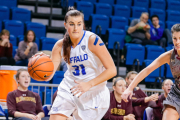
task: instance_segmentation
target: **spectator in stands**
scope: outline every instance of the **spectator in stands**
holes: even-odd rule
[[[157,99],[156,95],[151,95],[153,96],[143,98],[135,99],[128,99],[128,102],[124,102],[121,97],[122,93],[126,90],[127,85],[124,79],[125,78],[118,77],[113,79],[113,90],[110,94],[110,106],[107,112],[103,118],[103,120],[135,120],[135,115],[133,113],[133,106],[141,105],[145,104],[150,101],[152,100],[156,101]]]
[[[150,31],[150,25],[146,22],[148,22],[149,14],[147,12],[143,12],[141,15],[140,19],[136,19],[132,20],[132,21],[129,28],[128,29],[127,33],[128,32],[132,38],[132,41],[130,42],[144,45],[149,44],[155,44],[157,43],[151,40],[149,39],[151,38]]]
[[[147,106],[148,108],[148,103],[143,105],[138,106],[134,106],[133,109],[133,113],[135,116],[136,120],[143,120],[143,115],[144,111],[146,108]],[[147,96],[139,87],[135,87],[133,91],[132,99],[133,98],[134,99],[147,97]],[[131,85],[130,84],[138,73],[135,71],[131,71],[127,74],[126,79],[127,86]],[[155,94],[157,98],[158,98],[158,94]]]
[[[30,82],[30,76],[27,70],[25,69],[20,69],[17,71],[16,78],[16,79],[19,85],[18,84],[18,89],[15,90],[9,93],[8,92],[7,99],[7,103],[8,111],[9,115],[13,116],[15,118],[12,120],[47,120],[50,118],[46,117],[44,119],[44,112],[42,108],[42,105],[40,97],[38,94],[28,90],[28,89]]]
[[[16,62],[16,65],[23,66],[27,66],[29,60],[36,52],[37,54],[38,48],[36,42],[35,44],[35,39],[36,37],[34,31],[30,30],[29,30],[24,37],[24,41],[21,41],[19,44],[17,52],[14,58]]]
[[[167,37],[171,39],[170,33],[169,30],[164,30],[159,24],[159,17],[157,15],[153,15],[151,18],[152,26],[151,24],[150,32],[151,36],[151,40],[157,42],[157,44],[163,47],[164,49],[166,46],[166,40],[167,42],[166,38],[168,38],[165,36],[169,35],[169,37]]]
[[[4,29],[4,30],[1,31],[0,36],[1,40],[0,38],[0,65],[15,65],[15,61],[12,56],[12,51],[13,47],[9,40],[10,34],[10,32],[9,31]]]
[[[164,80],[162,84],[162,88],[164,92],[164,94],[161,94],[156,102],[151,102],[151,104],[149,105],[152,109],[153,107],[153,120],[162,120],[162,114],[163,116],[162,112],[163,106],[163,101],[167,98],[168,94],[170,91],[173,84],[172,80],[168,79]]]

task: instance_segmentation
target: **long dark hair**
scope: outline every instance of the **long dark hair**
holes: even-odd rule
[[[24,41],[27,42],[28,42],[27,36],[29,32],[32,32],[34,36],[33,42],[35,42],[36,36],[34,31],[32,30],[28,30],[25,35],[24,37]]]
[[[72,44],[71,39],[70,41],[70,37],[67,31],[66,32],[64,36],[63,43],[63,53],[64,59],[69,65],[70,63],[70,52]],[[83,13],[82,13],[79,11],[74,9],[74,7],[70,7],[69,6],[68,11],[65,16],[65,20],[64,18],[65,23],[67,23],[68,17],[71,16],[81,16],[83,20],[84,23],[84,17]]]

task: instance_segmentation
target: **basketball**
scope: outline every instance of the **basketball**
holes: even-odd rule
[[[29,63],[28,64],[28,71],[31,77],[35,80],[40,81],[44,81],[46,80],[53,74],[54,66],[52,61],[48,56],[44,55],[41,56],[39,55],[36,56],[30,59]]]

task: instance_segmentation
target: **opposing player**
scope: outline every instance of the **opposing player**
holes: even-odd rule
[[[180,24],[175,24],[171,29],[173,42],[174,46],[174,49],[171,50],[166,52],[161,55],[156,59],[148,66],[144,69],[137,75],[129,86],[128,89],[126,89],[122,96],[122,97],[126,102],[129,95],[131,98],[132,94],[133,88],[137,86],[137,84],[141,81],[153,71],[162,65],[166,63],[168,63],[170,66],[172,74],[175,79],[175,83],[172,87],[171,90],[166,99],[163,103],[164,106],[163,111],[163,120],[178,120],[178,119],[180,115],[180,76],[180,37]]]
[[[58,92],[52,107],[49,113],[50,115],[50,120],[65,120],[73,113],[73,120],[100,120],[108,110],[110,101],[110,96],[108,88],[106,86],[106,81],[116,75],[116,68],[113,61],[104,44],[98,36],[91,32],[83,30],[84,22],[84,15],[80,12],[71,7],[65,16],[65,22],[64,24],[67,31],[63,39],[58,41],[54,46],[52,53],[51,58],[54,64],[55,72],[59,64],[62,56],[67,63],[68,69],[65,74],[63,79],[58,88]]]

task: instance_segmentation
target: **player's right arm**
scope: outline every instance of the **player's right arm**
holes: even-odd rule
[[[52,61],[54,65],[54,69],[53,73],[48,80],[45,81],[47,81],[51,80],[55,73],[60,63],[62,58],[61,53],[61,51],[63,43],[63,39],[62,39],[58,41],[57,41],[52,50],[52,53],[50,58]]]
[[[135,87],[146,77],[152,72],[159,67],[166,63],[168,63],[169,65],[171,55],[173,50],[171,50],[162,54],[156,59],[148,66],[139,73],[134,79],[128,87],[124,92],[122,95],[122,99],[126,102],[128,101],[127,99],[130,95],[130,99],[132,96],[132,92]]]
[[[56,71],[61,61],[62,56],[61,55],[61,51],[63,43],[63,39],[59,40],[58,40],[55,44],[52,50],[52,53],[50,58],[52,61],[54,65],[54,69],[53,74],[45,81],[47,81],[51,80],[54,75],[54,74]],[[42,52],[41,53],[37,53],[33,56],[32,57],[39,55],[47,55]],[[48,54],[47,56],[49,56]]]

